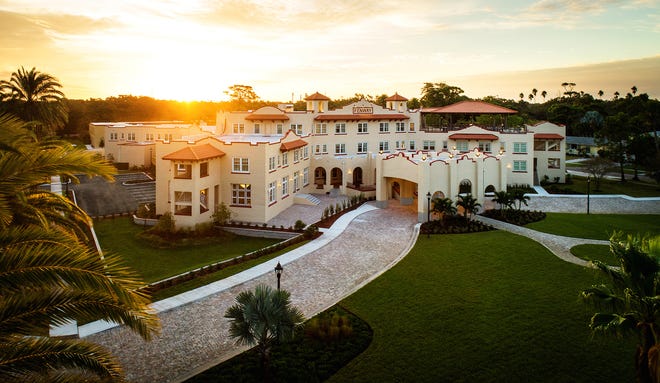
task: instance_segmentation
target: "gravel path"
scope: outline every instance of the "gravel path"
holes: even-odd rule
[[[356,217],[343,233],[323,247],[286,265],[281,286],[291,292],[293,304],[300,308],[308,318],[324,310],[355,291],[388,269],[406,255],[417,237],[416,213],[409,209],[390,203],[390,208],[373,210]],[[159,314],[162,326],[161,334],[150,342],[145,342],[124,327],[118,327],[90,336],[85,339],[103,345],[117,356],[124,369],[127,379],[132,382],[179,382],[243,351],[247,347],[238,347],[227,337],[229,324],[223,315],[240,291],[252,289],[261,282],[274,285],[275,279],[273,275],[268,274],[186,305]]]

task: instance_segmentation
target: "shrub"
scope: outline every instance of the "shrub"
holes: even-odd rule
[[[315,238],[319,231],[317,226],[315,225],[311,225],[305,229],[304,233],[304,237],[307,239],[311,239]]]
[[[301,220],[297,220],[294,225],[294,230],[298,231],[302,231],[306,226],[306,224]]]
[[[518,210],[511,210],[504,212],[497,210],[491,210],[485,211],[482,215],[486,217],[499,220],[505,222],[520,226],[539,221],[545,219],[546,215],[545,213],[540,211]]]
[[[149,231],[161,236],[166,237],[170,237],[174,235],[176,231],[175,224],[175,220],[170,212],[166,212],[159,218],[157,223]]]
[[[215,207],[215,211],[212,217],[213,222],[218,225],[224,225],[230,221],[232,213],[228,206],[223,202],[222,202]]]

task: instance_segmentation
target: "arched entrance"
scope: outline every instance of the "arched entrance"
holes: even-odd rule
[[[355,188],[359,188],[363,182],[362,177],[362,171],[361,167],[356,167],[353,171],[353,180],[352,182]]]
[[[331,178],[330,183],[334,188],[338,188],[342,186],[343,180],[343,173],[341,169],[336,167],[331,170]]]
[[[322,167],[317,167],[314,172],[314,182],[316,186],[317,189],[323,189],[325,184],[326,184],[326,172],[324,168]]]
[[[466,179],[465,179],[461,181],[459,185],[459,194],[472,194],[472,185],[470,180]]]
[[[487,194],[491,193],[491,194],[495,192],[496,191],[494,185],[490,184],[492,185],[488,185],[485,189],[485,193]]]

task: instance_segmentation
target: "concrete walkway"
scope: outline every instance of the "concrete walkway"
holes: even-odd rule
[[[407,254],[417,238],[419,227],[416,223],[416,213],[409,208],[390,203],[389,209],[378,209],[368,203],[343,216],[318,239],[287,254],[229,278],[164,301],[154,303],[154,308],[159,311],[162,328],[161,334],[148,343],[123,327],[114,327],[102,332],[89,335],[86,339],[106,347],[119,359],[130,382],[180,382],[247,349],[237,346],[228,337],[229,322],[223,316],[239,292],[252,289],[261,282],[275,287],[276,281],[273,269],[278,260],[283,264],[282,287],[291,292],[293,304],[299,307],[308,318],[324,310],[357,290],[390,268]]]

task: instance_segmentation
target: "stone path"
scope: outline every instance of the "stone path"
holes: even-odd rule
[[[390,203],[389,209],[373,209],[355,217],[337,237],[320,248],[283,266],[282,287],[292,293],[292,303],[300,308],[307,318],[324,310],[355,291],[387,270],[407,254],[417,237],[416,213],[408,207],[403,207]],[[242,291],[252,289],[259,283],[275,285],[274,273],[268,273],[196,301],[159,313],[162,326],[161,334],[148,343],[123,327],[118,327],[86,337],[86,339],[104,346],[117,356],[124,369],[127,379],[132,382],[179,382],[243,351],[247,347],[238,347],[227,337],[229,324],[223,316],[227,308],[234,303],[235,296]],[[266,267],[271,271],[278,259],[274,259]]]

